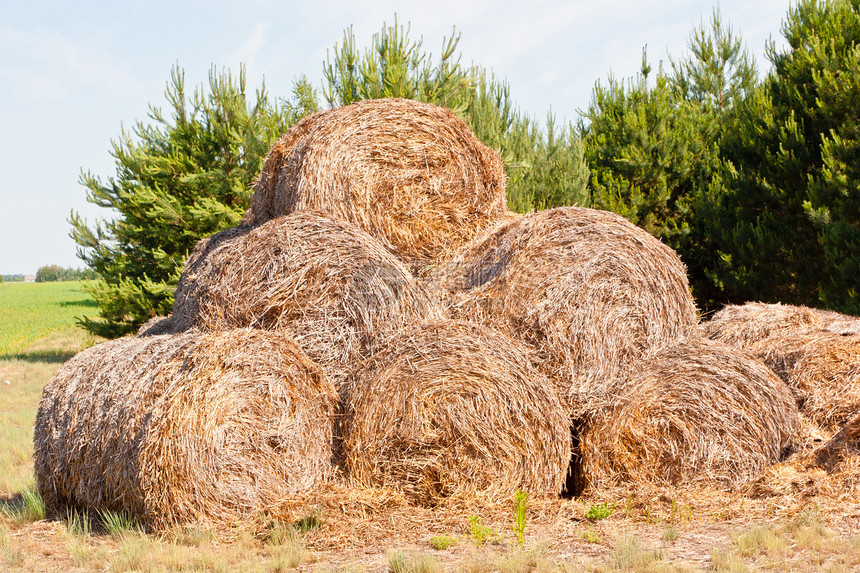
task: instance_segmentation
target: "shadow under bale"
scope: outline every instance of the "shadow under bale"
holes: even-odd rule
[[[580,473],[591,488],[599,490],[629,483],[655,486],[701,484],[732,488],[747,482],[769,465],[778,461],[794,439],[800,418],[790,390],[775,374],[754,357],[721,343],[701,338],[691,338],[677,345],[660,350],[641,361],[612,407],[585,420],[580,431]]]
[[[200,521],[224,526],[254,518],[262,511],[286,497],[308,489],[331,473],[333,426],[337,395],[330,381],[289,338],[279,333],[235,329],[229,332],[125,338],[102,343],[78,354],[64,365],[43,390],[34,428],[35,468],[39,491],[51,513],[59,514],[66,505],[95,510],[127,511],[155,530]]]
[[[256,225],[297,210],[319,210],[356,225],[380,240],[403,260],[418,267],[437,261],[452,248],[459,247],[505,212],[505,175],[503,162],[496,151],[482,144],[463,121],[446,108],[401,98],[363,101],[311,115],[299,122],[272,147],[254,191],[244,223]]]
[[[412,502],[431,506],[446,498],[478,498],[490,501],[509,500],[518,488],[533,496],[558,495],[563,488],[570,455],[569,419],[550,382],[531,364],[531,351],[501,334],[475,324],[447,321],[424,323],[379,343],[377,353],[352,369],[345,402],[344,437],[345,466],[352,485],[391,488],[404,492]]]
[[[532,345],[541,356],[543,368],[556,383],[576,417],[604,407],[613,395],[615,382],[624,379],[627,368],[650,351],[683,338],[696,328],[697,316],[684,265],[672,249],[615,213],[566,206],[512,218],[474,239],[440,274],[441,290],[451,293],[451,305],[455,314],[473,321],[491,324]]]

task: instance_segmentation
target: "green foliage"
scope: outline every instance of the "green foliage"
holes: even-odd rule
[[[587,511],[585,515],[585,518],[591,521],[597,521],[610,517],[615,508],[615,504],[609,503],[599,503],[591,506]]]
[[[518,489],[514,496],[515,507],[514,512],[514,522],[512,529],[515,533],[518,545],[522,547],[524,543],[525,535],[525,530],[527,518],[528,502],[528,494]]]
[[[89,537],[92,531],[92,522],[87,510],[79,511],[69,507],[66,513],[66,527],[70,534],[81,537]]]
[[[1,282],[24,282],[24,275],[20,274],[12,274],[10,275],[3,275],[3,279]]]
[[[315,513],[311,513],[300,518],[294,525],[295,529],[302,535],[319,528],[323,525],[324,521],[323,517]]]
[[[477,515],[473,515],[469,517],[469,523],[470,527],[469,534],[472,541],[477,545],[483,545],[489,543],[496,543],[499,539],[499,535],[491,527],[483,525],[481,517]]]
[[[829,307],[849,312],[860,312],[860,201],[857,183],[857,123],[860,117],[860,5],[850,0],[827,1],[806,0],[791,7],[782,30],[789,45],[780,53],[772,43],[767,51],[774,68],[762,87],[746,98],[736,130],[725,136],[725,159],[730,163],[729,176],[716,204],[715,224],[727,231],[715,245],[723,266],[717,269],[729,300],[757,299]]]
[[[429,543],[432,548],[438,550],[443,550],[447,549],[457,542],[456,538],[452,536],[448,535],[437,535],[430,538]]]
[[[124,511],[117,511],[103,510],[99,512],[99,519],[106,532],[112,537],[118,539],[122,539],[133,533],[139,533],[141,529],[136,519],[130,514]]]
[[[84,327],[97,334],[115,336],[130,332],[153,316],[171,312],[174,287],[186,257],[199,239],[238,224],[248,203],[252,185],[272,144],[305,109],[301,103],[307,99],[306,81],[296,84],[299,104],[280,106],[271,103],[264,89],[258,90],[253,101],[246,93],[245,70],[241,69],[237,79],[227,72],[210,71],[208,94],[202,87],[187,95],[183,72],[174,67],[165,94],[170,112],[150,106],[148,122],[138,121],[130,133],[125,131],[112,144],[112,154],[116,161],[116,176],[104,181],[88,172],[81,177],[89,202],[111,210],[110,218],[90,226],[76,213],[71,213],[72,235],[78,245],[78,255],[102,278],[90,289],[101,310],[101,320],[83,319]]]
[[[690,231],[690,202],[699,182],[704,179],[714,161],[714,153],[706,133],[713,129],[713,123],[706,120],[698,107],[676,99],[671,80],[662,70],[658,70],[655,84],[649,87],[648,80],[650,69],[643,51],[643,67],[640,75],[626,83],[610,77],[607,86],[597,83],[586,117],[591,122],[583,130],[587,157],[591,171],[591,201],[595,207],[616,212],[677,249],[683,246],[685,237]]]

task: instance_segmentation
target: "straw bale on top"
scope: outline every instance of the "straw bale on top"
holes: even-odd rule
[[[436,306],[426,291],[411,275],[407,268],[371,236],[347,223],[339,222],[321,213],[298,211],[253,228],[231,229],[200,242],[186,264],[177,286],[173,315],[188,326],[209,330],[248,327],[290,331],[311,358],[321,364],[336,382],[342,370],[361,357],[369,340],[381,333],[399,328],[419,318],[435,316]]]
[[[790,445],[800,420],[792,395],[786,385],[763,364],[748,354],[721,343],[701,338],[691,338],[675,346],[663,349],[643,360],[612,408],[588,418],[580,429],[579,476],[590,486],[598,489],[628,482],[660,486],[698,483],[734,487],[751,479],[770,464],[779,461],[782,452]]]
[[[453,321],[435,321],[404,330],[379,344],[378,352],[354,368],[350,376],[344,414],[344,447],[346,468],[352,482],[358,485],[401,489],[413,502],[430,506],[447,497],[479,497],[485,500],[509,500],[518,487],[533,496],[557,495],[562,491],[570,456],[570,434],[566,414],[550,382],[531,365],[530,350],[505,336],[480,325]]]
[[[154,530],[199,521],[221,526],[256,517],[260,511],[316,484],[332,470],[332,436],[337,394],[327,377],[284,334],[247,330],[203,334],[195,333],[111,340],[84,351],[67,362],[43,390],[34,428],[35,470],[40,493],[53,514],[68,505],[95,510],[129,511]]]
[[[751,350],[775,371],[788,385],[794,393],[802,413],[825,429],[834,429],[843,425],[851,418],[860,413],[860,335],[841,335],[824,329],[810,329],[803,331],[773,334],[754,345]]]
[[[438,261],[449,249],[462,245],[506,210],[504,166],[497,152],[483,145],[464,122],[446,108],[401,98],[363,101],[335,109],[318,112],[300,121],[272,147],[254,191],[245,224],[258,224],[302,208],[320,210],[358,226],[377,238],[407,263],[419,266]]]
[[[493,324],[532,344],[542,355],[544,366],[577,415],[586,410],[601,407],[612,394],[612,385],[645,353],[686,336],[697,325],[696,308],[687,282],[686,269],[675,252],[652,236],[614,213],[566,206],[511,218],[477,238],[457,255],[439,280],[454,294],[454,308],[464,317]]]

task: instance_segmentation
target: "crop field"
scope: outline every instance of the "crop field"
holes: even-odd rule
[[[0,283],[0,357],[13,357],[35,341],[57,331],[75,328],[76,318],[96,314],[96,305],[80,281],[68,282],[22,283]]]

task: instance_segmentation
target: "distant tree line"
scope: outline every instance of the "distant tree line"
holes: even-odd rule
[[[24,282],[26,276],[22,274],[8,274],[6,275],[0,275],[0,282]]]
[[[93,269],[87,268],[74,268],[70,267],[66,268],[56,265],[47,265],[39,268],[35,276],[35,282],[51,282],[66,281],[93,280],[97,278],[97,274]]]
[[[187,93],[182,70],[174,68],[166,90],[167,112],[151,106],[148,116],[111,143],[117,174],[105,180],[85,172],[81,179],[90,202],[112,210],[105,220],[90,225],[73,212],[70,220],[80,256],[99,277],[90,288],[102,315],[85,326],[100,335],[115,336],[132,331],[153,315],[170,313],[175,285],[187,255],[199,239],[237,224],[248,204],[252,186],[272,143],[302,117],[319,109],[370,98],[404,97],[447,106],[465,120],[482,141],[500,151],[508,172],[508,207],[519,212],[573,204],[616,211],[676,249],[687,265],[698,306],[706,311],[748,300],[805,304],[860,314],[860,2],[856,0],[802,0],[791,7],[781,28],[788,45],[781,51],[770,41],[766,52],[772,67],[762,79],[739,37],[717,11],[690,34],[687,56],[653,68],[644,51],[640,73],[634,78],[596,82],[589,107],[577,121],[560,124],[552,115],[537,123],[511,101],[508,85],[479,66],[461,66],[456,33],[445,40],[436,61],[402,25],[384,26],[361,51],[350,28],[324,65],[324,82],[319,92],[300,76],[288,98],[272,99],[263,87],[249,95],[243,68],[237,76],[211,70],[208,85]]]

